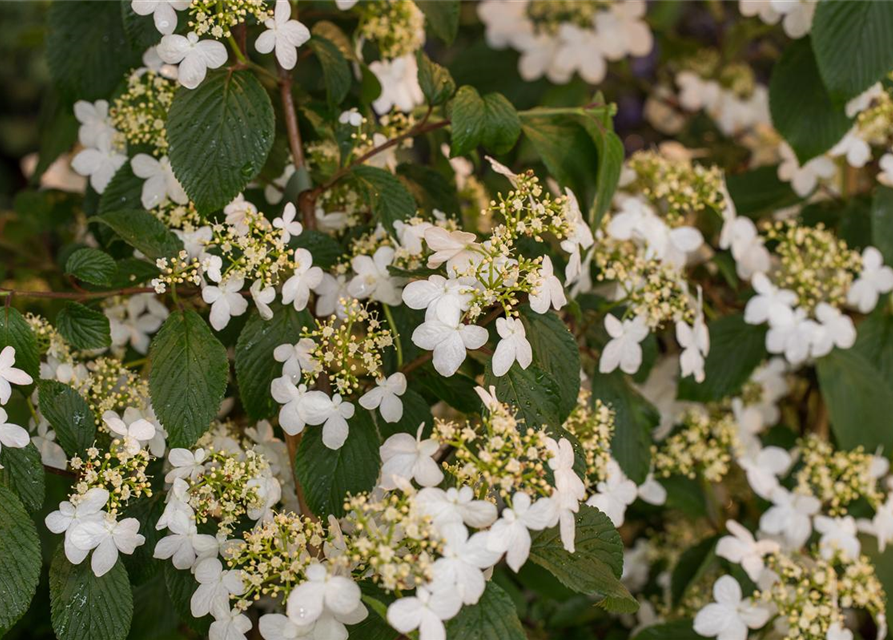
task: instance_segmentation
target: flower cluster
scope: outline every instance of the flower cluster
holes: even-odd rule
[[[655,471],[662,477],[668,477],[673,474],[680,474],[692,479],[702,478],[708,482],[720,482],[729,471],[731,463],[739,445],[737,433],[738,425],[730,414],[724,413],[717,415],[693,410],[684,415],[678,431],[674,433],[658,447],[653,449]]]

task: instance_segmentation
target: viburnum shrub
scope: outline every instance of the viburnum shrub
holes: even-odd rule
[[[73,640],[200,638],[215,640],[516,640],[544,638],[666,640],[884,640],[893,578],[893,491],[893,304],[893,88],[893,3],[790,0],[724,2],[357,0],[73,0],[4,6],[4,31],[17,34],[23,16],[46,20],[18,44],[44,39],[46,67],[27,65],[42,87],[40,131],[15,149],[36,148],[1,185],[22,187],[14,199],[0,196],[0,637]]]

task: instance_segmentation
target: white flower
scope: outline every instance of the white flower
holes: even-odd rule
[[[189,259],[200,259],[205,252],[205,248],[210,242],[213,236],[211,226],[205,225],[188,232],[174,228],[173,232],[181,239]]]
[[[412,342],[420,348],[433,351],[433,364],[438,373],[446,377],[452,376],[466,359],[466,349],[474,350],[481,347],[487,342],[488,336],[486,329],[475,325],[465,325],[460,322],[459,312],[457,310],[450,319],[437,317],[429,318],[415,329],[412,335]]]
[[[305,385],[296,386],[291,376],[283,375],[282,377],[274,379],[271,384],[271,394],[274,400],[283,405],[280,409],[279,416],[280,425],[288,435],[295,435],[303,431],[307,420],[302,406],[307,393]]]
[[[443,622],[457,615],[462,605],[462,599],[458,591],[454,589],[446,588],[431,591],[426,587],[417,587],[414,596],[402,598],[395,601],[387,608],[387,619],[392,627],[402,634],[409,634],[418,628],[420,640],[446,640],[446,633]]]
[[[127,161],[127,156],[121,152],[120,148],[115,142],[113,131],[107,131],[98,135],[95,147],[89,147],[82,150],[73,158],[71,166],[78,174],[89,177],[91,185],[98,193],[102,194],[114,175]]]
[[[510,568],[517,573],[528,558],[531,544],[530,530],[540,531],[550,526],[555,522],[557,514],[556,506],[552,498],[541,498],[532,505],[530,496],[522,492],[516,492],[512,497],[511,508],[504,508],[499,519],[492,525],[488,539],[488,550],[506,553],[506,561]]]
[[[121,347],[130,344],[138,353],[147,354],[150,343],[150,335],[157,331],[169,314],[168,310],[153,293],[130,296],[125,304],[105,308],[104,314],[109,318],[112,346]]]
[[[246,200],[241,192],[235,199],[224,207],[225,221],[232,228],[232,232],[239,236],[243,236],[247,234],[249,230],[249,214],[257,214],[258,212],[254,204]]]
[[[96,147],[98,139],[104,134],[114,134],[114,128],[109,117],[109,103],[105,100],[99,100],[94,103],[81,100],[74,103],[74,114],[80,125],[78,133],[78,140],[83,147]]]
[[[815,530],[820,534],[819,547],[822,557],[828,560],[838,554],[844,561],[849,562],[858,559],[861,549],[861,544],[858,538],[857,526],[854,518],[850,516],[831,518],[826,516],[818,515],[814,521]]]
[[[322,440],[326,447],[335,450],[340,449],[348,437],[349,429],[348,420],[354,416],[355,408],[352,403],[343,401],[341,395],[337,394],[330,398],[322,391],[309,391],[304,397],[301,403],[301,408],[307,424],[316,425],[323,424],[323,431]]]
[[[816,322],[808,318],[805,310],[800,307],[795,310],[778,310],[766,335],[766,347],[769,352],[775,354],[784,354],[787,360],[793,365],[799,364],[806,360],[810,353],[810,349],[818,326]]]
[[[131,3],[132,10],[137,14],[143,16],[153,15],[154,23],[158,31],[162,34],[168,35],[173,33],[177,25],[177,15],[176,11],[183,11],[189,7],[190,0],[132,0]]]
[[[781,535],[791,548],[798,549],[806,543],[812,531],[811,517],[819,512],[821,505],[818,499],[812,496],[792,493],[779,486],[773,493],[771,497],[774,506],[770,507],[762,516],[760,520],[760,529],[769,535]]]
[[[307,580],[292,591],[287,602],[287,615],[296,624],[308,624],[315,621],[326,611],[339,615],[349,615],[361,606],[361,594],[359,586],[348,577],[331,575],[323,565],[316,563],[309,565],[305,571]]]
[[[0,405],[5,405],[11,397],[12,388],[10,384],[23,385],[21,386],[32,384],[33,380],[31,376],[24,371],[14,367],[16,351],[12,345],[6,345],[0,353]]]
[[[720,238],[720,247],[724,249],[730,249],[736,264],[736,271],[739,277],[746,279],[751,278],[754,274],[768,271],[770,264],[770,255],[764,244],[753,221],[745,217],[735,217],[734,213],[730,211],[731,215],[724,214],[725,219]],[[732,201],[727,195],[727,203]]]
[[[433,523],[440,531],[452,525],[461,524],[480,529],[490,526],[497,519],[497,511],[495,505],[485,500],[476,500],[472,488],[464,485],[459,489],[452,487],[445,491],[436,487],[424,488],[416,495],[416,502],[423,512],[432,518]]]
[[[871,159],[871,147],[865,140],[859,137],[858,129],[854,127],[832,148],[827,153],[832,157],[839,157],[844,156],[848,165],[855,168],[863,168]]]
[[[191,613],[195,618],[200,618],[214,611],[229,609],[229,601],[230,595],[242,595],[246,589],[241,576],[241,571],[235,570],[224,570],[221,561],[216,558],[207,558],[198,563],[195,567],[194,576],[199,585],[191,597],[190,606]]]
[[[339,275],[336,277],[324,272],[321,281],[313,290],[317,294],[316,309],[316,315],[320,317],[326,317],[334,315],[343,320],[346,316],[346,312],[341,300],[349,300],[350,296],[347,290],[347,283],[345,275]]]
[[[156,159],[146,154],[137,154],[131,161],[131,167],[135,176],[147,180],[142,184],[141,201],[144,208],[148,210],[165,205],[169,199],[178,204],[183,205],[189,203],[189,198],[175,176],[167,156]]]
[[[282,304],[293,304],[295,310],[300,311],[307,307],[310,290],[321,284],[323,277],[323,271],[318,267],[312,266],[312,255],[304,248],[295,249],[294,258],[296,265],[294,273],[285,283],[282,288]]]
[[[637,372],[641,364],[642,358],[642,349],[640,344],[647,336],[649,332],[644,316],[637,316],[633,319],[621,321],[609,313],[605,318],[605,327],[611,339],[605,346],[600,358],[599,369],[601,373],[610,373],[618,367],[626,373],[633,374]]]
[[[387,491],[398,488],[398,478],[406,481],[415,480],[421,487],[432,487],[438,485],[443,479],[443,474],[438,464],[433,458],[439,447],[438,441],[431,439],[422,440],[423,422],[419,427],[415,438],[408,433],[397,433],[388,438],[380,448],[382,462],[380,486]]]
[[[215,69],[226,63],[228,57],[226,47],[221,43],[215,40],[209,39],[199,41],[198,35],[191,31],[185,37],[177,34],[165,35],[156,49],[162,60],[169,64],[179,64],[178,78],[180,83],[188,89],[195,89],[204,79],[208,69]]]
[[[295,344],[283,344],[276,347],[273,352],[273,356],[276,361],[283,363],[282,373],[296,381],[301,377],[303,371],[311,372],[315,370],[318,366],[317,362],[313,359],[312,354],[316,347],[315,342],[309,338],[303,338]]]
[[[231,609],[221,609],[214,612],[215,621],[210,625],[209,632],[209,640],[246,640],[246,634],[252,627],[252,623],[249,617],[236,608]]]
[[[750,531],[734,520],[728,520],[725,525],[731,535],[724,536],[717,542],[716,555],[741,566],[751,580],[757,581],[765,567],[763,560],[764,556],[777,551],[780,547],[775,541],[767,540],[756,541]]]
[[[534,68],[540,66],[547,58],[541,54],[547,52],[554,52],[551,58],[550,65],[546,70],[546,74],[550,81],[560,84],[568,82],[576,71],[588,84],[598,84],[603,80],[607,70],[603,49],[601,45],[602,33],[589,28],[582,28],[570,22],[564,22],[558,27],[557,40],[547,42],[545,39],[532,39],[519,64],[532,75]]]
[[[655,479],[653,473],[649,473],[643,483],[637,487],[637,492],[638,498],[649,504],[660,506],[665,504],[667,496],[667,490],[662,484]]]
[[[529,367],[532,362],[532,348],[526,337],[526,330],[520,319],[510,318],[497,318],[496,323],[497,332],[501,339],[497,345],[491,363],[493,375],[500,377],[506,374],[516,360],[522,369]]]
[[[303,230],[303,224],[295,219],[297,214],[296,208],[293,203],[287,203],[284,208],[282,216],[274,218],[272,222],[272,226],[281,230],[281,241],[286,244],[289,243],[292,237],[299,236]],[[287,0],[279,0],[286,2],[287,5]]]
[[[393,108],[403,112],[410,112],[415,107],[424,103],[424,96],[418,81],[418,65],[414,54],[409,54],[395,59],[374,61],[369,64],[369,69],[377,78],[381,86],[381,94],[372,104],[374,110],[379,114],[385,114]]]
[[[50,467],[63,470],[67,468],[67,455],[59,444],[55,442],[55,432],[49,427],[49,423],[44,417],[36,424],[37,435],[31,435],[31,441],[41,454],[41,460],[44,465]]]
[[[280,614],[265,614],[260,617],[258,627],[261,637],[265,640],[296,640],[300,638],[305,638],[312,639],[314,627],[313,623],[305,625],[299,625],[291,621],[287,616]]]
[[[219,546],[216,536],[198,533],[195,521],[182,511],[173,514],[168,525],[171,533],[157,542],[153,555],[157,559],[172,559],[173,566],[180,570],[190,569],[198,562],[217,555]]]
[[[883,257],[880,251],[874,247],[869,246],[864,249],[862,255],[862,270],[857,279],[851,286],[847,294],[847,303],[862,313],[868,313],[876,306],[879,294],[886,293],[893,291],[893,268],[883,265]]]
[[[359,400],[359,404],[367,410],[372,411],[378,408],[385,421],[389,423],[399,422],[403,414],[403,405],[400,397],[406,392],[407,384],[405,375],[399,371],[386,378],[377,379],[376,387],[366,392]]]
[[[888,495],[887,500],[880,506],[876,510],[874,517],[870,520],[862,519],[858,521],[858,526],[859,530],[870,534],[876,537],[879,551],[883,553],[888,543],[893,541],[893,495]]]
[[[645,56],[651,51],[653,44],[653,37],[647,22],[644,20],[647,6],[643,0],[627,0],[610,4],[607,11],[601,11],[597,13],[594,20],[598,36],[600,49],[609,60],[618,60],[627,55],[638,57]]]
[[[248,308],[248,301],[239,293],[244,285],[244,278],[241,273],[233,273],[222,280],[218,286],[209,285],[202,288],[202,298],[206,303],[211,304],[210,323],[215,330],[220,331],[226,327],[232,317],[244,314]]]
[[[740,457],[737,461],[739,465],[745,471],[748,482],[755,494],[766,500],[770,500],[772,494],[779,485],[778,477],[787,473],[792,463],[792,459],[789,453],[780,447],[770,446],[763,448],[759,448],[759,443],[757,439],[757,448],[751,450],[748,455]]]
[[[286,0],[276,0],[274,17],[263,22],[266,29],[256,40],[255,47],[258,52],[265,54],[274,50],[278,62],[285,69],[293,69],[297,61],[297,48],[303,45],[310,39],[311,35],[307,27],[300,22],[291,18],[292,11],[290,2]]]
[[[680,359],[681,378],[693,374],[695,379],[699,383],[703,382],[705,375],[704,367],[705,359],[709,352],[710,346],[709,332],[705,323],[703,314],[700,289],[699,290],[698,311],[694,321],[691,326],[681,320],[676,322],[676,340],[683,349]]]
[[[114,567],[118,560],[119,552],[129,555],[133,553],[136,548],[145,542],[145,538],[138,533],[139,527],[139,521],[134,518],[127,518],[119,522],[108,516],[93,518],[80,522],[71,535],[71,544],[82,550],[94,550],[91,561],[91,569],[97,577],[103,576]]]
[[[766,323],[773,325],[795,306],[797,302],[797,294],[790,290],[777,288],[764,273],[758,273],[753,276],[752,283],[754,290],[758,293],[746,303],[744,318],[746,323],[756,325]]]
[[[429,257],[427,267],[434,269],[446,262],[448,273],[451,269],[461,271],[480,260],[482,256],[480,247],[476,242],[476,236],[472,233],[461,231],[448,231],[440,227],[433,226],[425,230],[425,241],[434,254]]]
[[[155,425],[143,417],[139,410],[133,407],[128,407],[123,414],[123,418],[113,411],[107,411],[102,414],[102,419],[114,437],[121,439],[123,447],[131,456],[139,452],[143,444],[148,442],[155,437],[156,429]]]
[[[457,590],[464,604],[472,605],[478,602],[486,587],[486,582],[482,570],[489,568],[496,564],[502,553],[488,549],[489,532],[479,532],[469,537],[467,529],[463,526],[452,526],[444,531],[444,546],[440,556],[433,565],[434,583],[440,588],[447,588]]]
[[[265,320],[271,320],[274,314],[269,305],[275,300],[276,291],[274,287],[270,286],[264,287],[264,281],[258,278],[251,286],[249,290],[253,300],[261,318]]]
[[[80,564],[89,553],[89,549],[84,550],[72,544],[71,536],[81,523],[87,521],[103,517],[100,514],[107,503],[109,496],[108,490],[101,488],[93,488],[81,497],[76,506],[66,500],[59,504],[59,510],[49,513],[44,522],[50,531],[57,534],[65,533],[64,549],[67,559],[73,564]]]
[[[699,611],[695,618],[693,627],[698,634],[707,637],[715,637],[719,640],[746,640],[749,629],[757,629],[765,625],[770,616],[769,610],[753,604],[750,598],[743,599],[739,583],[731,576],[726,575],[718,579],[713,585],[713,594],[715,602],[707,605]]]
[[[418,280],[410,283],[403,289],[402,296],[403,301],[409,308],[419,310],[426,309],[426,319],[434,316],[443,319],[447,319],[467,310],[469,306],[475,286],[475,279],[468,277],[448,279],[434,273],[426,280]]]
[[[573,225],[573,233],[560,243],[560,247],[570,255],[565,271],[566,284],[570,284],[590,275],[587,267],[584,273],[584,265],[581,261],[581,252],[590,248],[594,243],[594,238],[589,225],[583,215],[574,192],[566,187],[565,192],[568,199],[568,217]],[[544,265],[547,258],[544,258]]]
[[[851,318],[841,313],[841,311],[825,302],[821,302],[817,305],[815,312],[817,323],[813,333],[810,353],[812,357],[818,358],[828,354],[835,347],[842,349],[850,349],[856,341],[856,330]]]
[[[560,531],[560,535],[564,548],[572,554],[575,550],[575,515],[579,510],[579,502],[585,498],[586,493],[584,483],[577,475],[573,468],[575,457],[571,443],[565,437],[556,442],[553,438],[546,438],[546,445],[551,455],[548,461],[549,466],[552,470],[555,486],[551,497],[556,507]]]
[[[351,260],[351,265],[356,275],[348,284],[348,293],[355,298],[361,300],[367,298],[393,306],[399,305],[401,300],[401,294],[395,278],[390,275],[387,267],[393,262],[395,252],[392,247],[382,246],[376,250],[373,256],[363,255],[357,255]]]
[[[893,154],[889,153],[885,153],[881,158],[879,162],[879,166],[880,172],[877,177],[879,182],[887,186],[893,185]]]
[[[838,621],[834,621],[828,628],[826,635],[826,640],[853,640],[853,635],[852,631],[842,626],[842,624]],[[877,637],[881,637],[880,632]],[[886,637],[886,634],[882,635]]]
[[[363,115],[355,108],[346,110],[341,113],[338,120],[342,124],[348,124],[354,127],[360,127],[363,123]]]
[[[611,458],[608,462],[606,468],[606,479],[596,484],[596,491],[588,500],[586,504],[597,508],[608,516],[616,528],[623,524],[627,507],[635,501],[638,495],[638,490],[635,483],[627,477],[615,460]]]
[[[804,197],[810,194],[816,187],[820,180],[830,180],[835,174],[837,170],[834,160],[824,155],[813,158],[801,167],[794,151],[785,141],[779,147],[779,152],[782,160],[778,168],[777,173],[780,180],[791,183],[792,188],[799,196]]]
[[[165,481],[172,484],[176,478],[195,480],[204,473],[205,469],[203,464],[207,457],[207,453],[204,448],[198,448],[193,452],[188,449],[182,448],[173,448],[168,454],[168,460],[172,468],[168,472],[165,477]]]
[[[544,256],[541,267],[538,274],[539,282],[529,297],[530,307],[536,312],[542,314],[547,312],[551,306],[557,310],[562,308],[567,302],[563,286],[554,274],[552,262],[550,256]]]
[[[817,0],[771,0],[772,7],[775,11],[783,16],[782,24],[785,32],[790,38],[797,39],[809,33],[811,28]]]

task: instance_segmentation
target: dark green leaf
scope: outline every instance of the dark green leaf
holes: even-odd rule
[[[179,88],[171,105],[166,124],[170,147],[168,155],[175,175],[200,212],[209,213],[222,208],[238,195],[261,170],[272,147],[275,133],[274,113],[268,94],[252,72],[245,70],[236,71],[220,70],[212,73],[195,89]]]
[[[43,505],[45,494],[45,475],[40,453],[33,443],[29,442],[27,446],[22,448],[3,447],[0,451],[0,463],[3,467],[0,471],[0,484],[7,486],[17,494],[30,512],[39,511]]]
[[[42,380],[39,384],[39,404],[42,415],[46,418],[55,431],[59,443],[69,456],[84,456],[86,449],[93,445],[96,431],[96,418],[86,401],[78,392],[68,385],[54,380]]]
[[[353,168],[352,173],[365,195],[366,200],[378,219],[391,233],[395,233],[393,227],[394,222],[399,220],[403,221],[415,215],[417,209],[415,201],[410,193],[397,177],[383,169],[365,165],[361,165]]]
[[[423,50],[417,50],[418,73],[418,80],[424,96],[429,105],[436,106],[442,105],[452,97],[456,90],[456,85],[449,71],[444,67],[430,60]]]
[[[485,386],[495,385],[497,396],[500,400],[513,406],[517,412],[517,416],[527,426],[536,429],[544,427],[554,431],[562,428],[561,409],[561,393],[556,381],[552,379],[548,373],[531,364],[526,370],[514,365],[505,375],[495,378],[488,364],[485,376]]]
[[[273,400],[270,390],[272,381],[282,375],[282,364],[273,358],[273,351],[281,344],[296,344],[300,339],[302,329],[311,325],[312,319],[307,311],[296,312],[292,305],[281,306],[277,304],[270,307],[274,312],[274,317],[266,322],[255,310],[240,333],[235,349],[235,368],[240,394],[245,410],[252,419],[258,420],[272,417],[277,412],[279,405]]]
[[[175,235],[157,218],[149,212],[142,210],[119,210],[107,212],[90,219],[108,226],[128,244],[152,259],[175,256],[183,247],[181,240]]]
[[[764,166],[738,174],[726,176],[727,187],[738,214],[755,218],[763,214],[791,206],[800,201],[800,197],[794,192],[789,183],[778,179],[777,166]]]
[[[527,339],[531,346],[533,354],[533,364],[548,375],[555,382],[559,396],[559,416],[562,421],[566,420],[577,404],[580,387],[580,360],[579,349],[573,336],[558,316],[552,311],[542,314],[535,313],[527,304],[520,309],[522,322],[525,327]]]
[[[428,394],[438,400],[442,400],[455,409],[464,413],[477,413],[481,408],[481,402],[474,390],[476,384],[472,379],[460,373],[455,374],[449,378],[445,378],[437,373],[429,366],[421,369],[415,377],[414,381]]]
[[[840,140],[851,126],[851,121],[845,114],[842,106],[835,106],[822,82],[811,47],[810,38],[805,37],[788,45],[773,71],[770,83],[770,107],[773,124],[794,150],[801,164],[825,152]]]
[[[192,596],[199,585],[189,570],[178,570],[169,562],[165,562],[163,571],[165,584],[171,601],[180,619],[184,621],[189,627],[201,636],[207,636],[210,626],[213,621],[212,616],[205,616],[201,618],[195,618],[191,613],[190,601]]]
[[[100,215],[110,212],[126,210],[137,210],[142,209],[142,187],[145,180],[134,175],[129,161],[123,165],[115,174],[100,197],[98,211]]]
[[[82,248],[71,254],[66,261],[66,273],[88,283],[101,286],[109,286],[117,270],[116,264],[113,258],[104,252],[94,248]]]
[[[110,324],[108,318],[101,312],[76,302],[69,302],[58,314],[56,320],[56,326],[62,336],[75,348],[81,350],[88,350],[104,348],[111,345]]]
[[[483,595],[475,605],[463,607],[457,616],[447,622],[447,637],[465,640],[526,640],[527,636],[523,629],[513,602],[506,592],[491,580],[487,585]]]
[[[73,566],[65,556],[63,545],[59,544],[50,567],[50,591],[53,628],[59,640],[124,640],[129,632],[133,609],[133,597],[126,570],[120,559],[111,571],[99,578],[94,575],[89,560]]]
[[[521,131],[521,123],[517,112],[503,95],[496,93],[489,93],[482,98],[475,88],[467,85],[460,88],[450,104],[451,124],[451,157],[466,155],[482,145],[492,152],[498,154],[505,153],[513,147]]]
[[[427,28],[446,44],[451,44],[457,35],[460,13],[460,0],[417,0],[416,3],[425,15]]]
[[[322,427],[307,427],[300,444],[295,463],[297,477],[303,487],[308,505],[315,514],[324,517],[330,514],[340,517],[344,515],[343,503],[348,493],[355,494],[373,489],[380,469],[379,438],[375,425],[369,412],[357,406],[354,416],[349,421],[350,432],[343,446],[337,450],[328,449],[322,440]]]
[[[35,336],[27,322],[18,310],[6,305],[0,312],[0,352],[7,346],[12,346],[15,350],[15,367],[23,370],[31,376],[35,381],[39,379],[39,354]]]
[[[871,216],[872,220],[872,244],[882,252],[886,264],[893,264],[893,189],[881,186],[877,190],[873,199]]]
[[[37,588],[42,564],[39,538],[34,524],[18,497],[8,487],[0,486],[0,595],[0,635],[10,628],[24,613],[30,605]]]
[[[675,566],[671,578],[671,595],[674,606],[679,606],[690,586],[698,584],[698,580],[702,577],[716,560],[715,548],[718,538],[717,536],[710,536],[683,552]]]
[[[152,342],[149,357],[152,363],[149,380],[152,405],[162,425],[169,434],[168,444],[172,447],[189,447],[206,431],[219,410],[226,388],[228,365],[226,350],[213,334],[204,320],[194,310],[172,312]]]
[[[850,2],[835,0],[827,0],[817,4],[811,30],[811,36],[819,71],[830,95],[839,104],[844,104],[884,78],[893,67],[893,5],[887,2]]]
[[[330,40],[318,34],[314,34],[308,44],[314,52],[322,67],[324,81],[326,88],[327,99],[330,104],[337,105],[343,101],[351,87],[352,75],[347,61],[338,46]]]
[[[461,210],[457,192],[451,180],[442,173],[430,167],[413,163],[402,163],[397,168],[397,172],[422,208],[431,213],[436,209],[448,213],[458,212]]]

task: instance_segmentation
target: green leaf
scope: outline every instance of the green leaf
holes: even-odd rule
[[[88,350],[104,348],[111,345],[110,326],[109,319],[101,312],[76,302],[69,302],[58,314],[56,320],[56,326],[60,333],[71,345],[80,350]]]
[[[773,71],[770,82],[770,108],[773,124],[795,151],[801,165],[828,150],[841,139],[851,126],[851,121],[844,112],[842,107],[835,106],[822,82],[813,54],[809,37],[805,37],[787,46]]]
[[[337,450],[328,449],[322,441],[322,427],[308,427],[302,438],[295,462],[296,474],[303,488],[308,506],[316,514],[325,518],[329,513],[341,518],[345,512],[343,506],[347,493],[354,494],[372,489],[377,479],[380,467],[379,438],[375,425],[369,412],[357,406],[354,416],[348,421],[350,432],[343,446]]]
[[[125,258],[117,261],[117,272],[111,283],[111,288],[120,288],[136,286],[147,283],[152,279],[158,276],[160,272],[155,265],[140,259],[134,258]]]
[[[343,249],[335,239],[329,234],[316,230],[304,229],[299,236],[294,236],[289,244],[290,248],[305,248],[312,254],[314,266],[318,266],[324,269],[329,269],[337,263],[343,253]]]
[[[54,162],[64,153],[70,150],[77,140],[79,124],[68,104],[59,98],[58,92],[49,90],[42,99],[38,127],[40,135],[37,164],[29,180],[30,185],[35,186],[39,185],[40,179]]]
[[[533,353],[533,364],[548,375],[556,384],[559,397],[559,418],[564,422],[576,406],[580,388],[580,360],[579,349],[574,338],[563,321],[552,311],[542,314],[535,313],[527,304],[520,308],[521,319],[526,331],[526,336]]]
[[[704,637],[696,633],[693,629],[693,623],[691,619],[687,619],[654,625],[647,627],[635,635],[633,640],[700,640]]]
[[[690,586],[697,584],[716,560],[715,548],[719,536],[710,536],[682,553],[673,571],[671,578],[671,595],[674,606],[679,606]]]
[[[365,195],[365,199],[378,219],[391,233],[395,233],[393,227],[394,222],[408,219],[415,215],[417,209],[415,201],[410,193],[397,177],[383,169],[365,165],[359,165],[352,170],[352,174]]]
[[[683,400],[702,402],[718,401],[738,393],[749,378],[755,368],[766,358],[765,337],[767,329],[765,325],[751,325],[745,322],[742,313],[720,318],[710,323],[708,328],[711,348],[705,363],[705,381],[699,384],[691,377],[680,379],[678,397]]]
[[[7,346],[12,346],[15,350],[15,367],[23,370],[31,376],[34,381],[39,380],[39,354],[36,339],[29,325],[19,311],[14,308],[7,306],[0,310],[0,352]]]
[[[87,448],[93,446],[96,430],[96,418],[86,401],[77,391],[68,385],[54,380],[41,380],[39,384],[39,406],[42,414],[49,422],[56,434],[58,442],[69,457],[77,455],[83,457]]]
[[[893,318],[887,309],[887,305],[879,305],[858,327],[858,333],[856,341],[852,349],[860,354],[874,366],[888,382],[893,382]]]
[[[420,368],[413,381],[420,386],[426,393],[438,400],[442,400],[455,409],[463,413],[477,413],[481,407],[481,401],[474,390],[477,385],[474,380],[460,373],[455,374],[449,378],[445,378],[434,371],[431,366]]]
[[[828,410],[832,429],[841,447],[847,449],[862,445],[869,451],[874,451],[879,447],[888,453],[893,447],[893,431],[889,429],[890,417],[893,413],[893,384],[875,368],[867,358],[853,349],[847,350],[836,349],[816,362],[816,367],[820,389]]]
[[[800,198],[792,189],[789,182],[784,182],[778,178],[777,165],[760,167],[738,174],[726,176],[726,184],[738,215],[756,218],[763,214],[791,206],[799,202]]]
[[[149,357],[152,363],[149,379],[151,400],[156,414],[169,435],[168,444],[172,447],[189,447],[206,431],[219,410],[226,388],[228,365],[226,350],[213,334],[204,320],[194,310],[172,312],[152,342]]]
[[[882,252],[885,264],[893,264],[893,188],[879,186],[874,196],[871,213],[872,225],[872,244]]]
[[[427,28],[446,44],[451,44],[455,38],[458,30],[460,13],[460,0],[416,0],[416,4],[425,15],[425,23]]]
[[[296,344],[300,339],[302,328],[311,326],[312,319],[308,311],[295,311],[293,305],[270,305],[274,313],[273,319],[266,321],[254,310],[240,333],[235,349],[235,370],[239,388],[239,393],[246,412],[253,420],[268,419],[277,413],[279,406],[271,397],[270,386],[273,380],[282,375],[282,364],[273,358],[273,351],[281,344]]]
[[[494,582],[490,581],[480,599],[475,605],[462,607],[458,615],[446,623],[447,637],[465,640],[526,640],[527,636],[524,631],[513,601],[505,591]]]
[[[307,44],[314,52],[322,67],[328,103],[336,106],[342,102],[350,90],[352,79],[350,68],[343,54],[336,44],[321,35],[315,33]]]
[[[30,512],[36,512],[42,508],[45,496],[45,476],[40,453],[33,443],[29,442],[27,446],[22,448],[3,447],[0,451],[0,463],[3,467],[0,471],[0,484],[7,486],[16,493]]]
[[[50,567],[50,589],[51,613],[53,628],[59,640],[124,640],[129,632],[133,609],[132,591],[125,568],[120,559],[110,571],[101,577],[95,577],[88,560],[78,565],[71,564],[65,556],[63,545],[59,544]]]
[[[275,133],[274,113],[268,94],[252,72],[245,70],[234,71],[220,70],[209,74],[199,87],[192,90],[182,87],[177,91],[169,111],[166,127],[170,147],[168,155],[173,171],[200,213],[210,213],[223,207],[235,197],[259,174],[272,147]]]
[[[82,248],[71,254],[67,259],[65,268],[66,273],[88,283],[100,286],[109,286],[112,278],[117,273],[117,267],[113,258],[101,250],[90,248]]]
[[[600,595],[604,598],[599,604],[608,611],[619,613],[632,613],[638,609],[638,604],[618,578],[622,575],[623,557],[623,544],[618,533],[607,516],[596,508],[583,505],[575,518],[576,524],[575,551],[572,555],[564,549],[557,526],[538,533],[533,539],[530,552],[530,560],[546,569],[567,587],[575,591],[589,595]]]
[[[110,211],[94,217],[89,221],[101,223],[109,227],[128,244],[138,250],[151,259],[175,256],[183,247],[181,240],[174,234],[157,218],[147,211],[135,209]]]
[[[650,468],[651,454],[651,432],[661,419],[655,408],[636,391],[622,373],[616,371],[609,374],[595,373],[591,380],[592,398],[601,400],[615,411],[615,430],[611,444],[611,453],[628,477],[638,484],[643,483]]]
[[[893,67],[893,5],[886,2],[849,2],[833,0],[827,0],[817,4],[811,30],[811,36],[816,59],[824,84],[833,99],[839,104],[844,104],[884,78]]]
[[[123,165],[114,175],[104,191],[100,196],[98,208],[98,214],[102,215],[109,212],[127,210],[137,210],[142,209],[142,186],[146,180],[136,177],[129,162]]]
[[[474,87],[467,85],[460,87],[450,105],[451,125],[451,157],[466,155],[481,145],[496,154],[506,153],[514,146],[521,131],[521,122],[517,112],[505,97],[497,93],[489,93],[482,98]]]
[[[58,87],[70,99],[95,100],[101,98],[108,98],[128,70],[139,65],[141,51],[133,51],[124,30],[120,5],[116,2],[96,2],[71,0],[51,4],[49,12],[47,42],[47,60],[51,76]]]
[[[199,618],[192,617],[190,602],[192,596],[199,585],[189,570],[178,570],[169,562],[165,562],[163,571],[165,584],[171,601],[180,619],[184,621],[189,627],[201,636],[207,636],[213,619],[210,615]]]
[[[424,96],[428,104],[432,106],[442,105],[452,97],[456,90],[456,85],[449,71],[444,67],[430,60],[423,50],[417,50],[418,73],[418,80]]]
[[[494,377],[488,363],[485,375],[485,388],[495,384],[498,399],[514,406],[517,417],[529,427],[538,429],[544,426],[553,431],[562,428],[561,409],[561,393],[557,384],[548,373],[531,364],[526,370],[514,365],[504,376]]]
[[[34,524],[18,497],[8,487],[0,486],[0,595],[0,636],[13,625],[29,607],[37,589],[41,567],[40,541]]]
[[[461,207],[456,189],[452,181],[443,174],[435,169],[421,164],[411,163],[402,163],[397,168],[397,173],[422,208],[432,213],[435,209],[446,212],[461,212]]]

